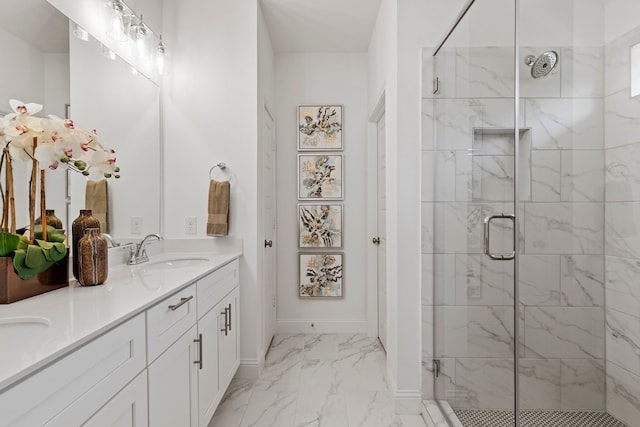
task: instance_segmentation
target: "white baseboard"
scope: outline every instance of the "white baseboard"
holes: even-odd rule
[[[395,412],[398,414],[409,415],[420,415],[422,412],[422,395],[421,390],[397,390],[397,382],[388,366],[387,368],[386,376],[389,389],[394,395]]]
[[[410,415],[420,415],[422,411],[422,398],[420,390],[397,390],[395,393],[395,408],[397,414]]]
[[[365,334],[368,333],[368,323],[366,319],[360,320],[315,320],[311,319],[301,320],[288,320],[278,320],[277,325],[277,332],[280,333],[361,333]]]
[[[236,378],[251,379],[257,379],[261,368],[259,361],[256,359],[240,359],[240,365],[235,375]]]

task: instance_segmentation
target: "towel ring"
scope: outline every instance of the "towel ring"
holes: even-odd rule
[[[212,174],[216,168],[219,168],[226,176],[230,182],[233,180],[233,174],[227,171],[227,166],[224,162],[220,162],[215,165],[211,168],[209,172],[209,176],[210,180],[214,179],[212,176]]]

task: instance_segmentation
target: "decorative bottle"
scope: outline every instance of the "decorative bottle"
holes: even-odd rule
[[[56,216],[55,215],[55,211],[52,209],[47,209],[46,212],[46,223],[47,225],[57,229],[63,229],[63,225],[61,219]],[[41,224],[42,221],[40,216],[35,220],[35,224]]]
[[[78,251],[79,255],[78,264],[79,269],[77,280],[83,286],[91,286],[103,284],[107,280],[108,272],[108,247],[107,240],[101,236],[99,228],[87,228],[84,235],[80,240],[78,244]]]
[[[73,257],[72,269],[74,277],[79,281],[79,259],[78,242],[84,237],[85,231],[89,228],[96,228],[100,229],[100,225],[99,220],[92,216],[92,210],[80,210],[80,215],[72,222],[72,259]]]

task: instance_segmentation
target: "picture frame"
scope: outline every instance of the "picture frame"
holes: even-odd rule
[[[339,204],[298,204],[298,249],[333,249],[342,248],[343,242],[343,205]]]
[[[298,151],[341,151],[344,149],[343,142],[343,105],[333,105],[319,104],[317,105],[299,105],[297,109],[297,121]]]
[[[343,154],[308,153],[310,154],[298,154],[298,200],[344,200],[344,185]]]
[[[304,298],[324,297],[337,298],[342,297],[344,292],[344,253],[299,253],[299,297]]]

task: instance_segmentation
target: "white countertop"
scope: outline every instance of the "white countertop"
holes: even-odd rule
[[[142,312],[154,304],[242,255],[240,250],[230,250],[223,253],[201,252],[168,252],[150,256],[150,262],[134,266],[121,265],[109,267],[109,275],[105,284],[91,287],[83,287],[74,282],[67,287],[7,305],[0,305],[0,393],[16,382],[117,325]],[[148,267],[165,259],[204,258],[208,260],[194,265],[186,264],[173,269]]]

